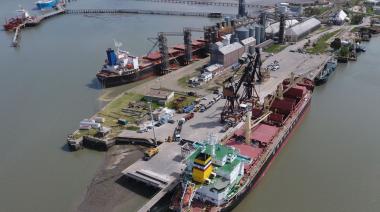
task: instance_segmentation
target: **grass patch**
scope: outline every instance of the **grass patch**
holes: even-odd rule
[[[139,130],[139,127],[134,125],[132,125],[125,128],[128,130],[135,131]]]
[[[306,51],[311,54],[313,54],[324,53],[329,47],[329,43],[327,43],[328,40],[337,34],[340,30],[336,30],[336,31],[328,33],[325,34],[320,37],[316,43],[314,43],[312,48],[308,48]]]
[[[309,17],[312,16],[317,16],[322,14],[331,9],[330,7],[319,7],[315,6],[317,7],[308,7],[304,9],[304,12],[305,16]]]
[[[195,72],[189,75],[184,76],[178,79],[178,85],[179,85],[183,88],[188,88],[188,84],[189,86],[188,82],[190,79],[191,78],[197,76],[197,74],[200,72]]]
[[[140,94],[132,93],[125,93],[118,97],[112,101],[96,114],[96,116],[105,118],[105,122],[101,125],[111,128],[110,136],[115,136],[120,133],[124,129],[132,128],[133,130],[137,128],[129,125],[127,127],[125,126],[118,125],[117,122],[118,119],[126,119],[129,124],[134,123],[149,111],[142,109],[136,110],[139,115],[127,114],[121,111],[123,108],[127,108],[129,103],[134,102],[142,101],[144,96]],[[74,134],[74,138],[79,138],[87,135],[92,136],[96,134],[96,129],[91,129],[89,130],[79,130]],[[159,106],[152,102],[152,109]]]
[[[189,105],[191,105],[197,98],[197,97],[185,95],[177,93],[175,93],[174,97],[175,98],[166,105],[168,108],[177,110]],[[175,100],[181,97],[185,97],[185,100],[182,102],[178,104],[175,103]]]
[[[74,134],[74,139],[78,139],[84,136],[94,136],[96,133],[97,132],[96,129],[90,129],[88,130],[78,130],[76,134]]]
[[[269,48],[264,49],[265,52],[272,53],[277,53],[281,51],[287,47],[287,45],[275,44],[273,44],[268,47]]]

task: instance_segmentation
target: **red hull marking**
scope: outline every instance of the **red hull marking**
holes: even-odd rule
[[[309,111],[311,106],[311,99],[309,103],[309,104],[305,110],[301,117],[298,121],[296,125],[292,130],[287,136],[287,137],[279,149],[275,154],[272,159],[267,166],[261,175],[257,180],[253,186],[250,188],[252,189],[256,187],[259,183],[260,182],[262,177],[265,176],[266,173],[274,160],[278,155],[281,151],[283,147],[287,144],[289,140],[292,136],[294,132],[298,129],[299,125],[302,123],[304,118]]]

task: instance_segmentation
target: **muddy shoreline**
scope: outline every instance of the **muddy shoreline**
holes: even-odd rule
[[[89,185],[86,192],[82,198],[78,206],[74,211],[79,212],[94,212],[115,211],[113,212],[129,210],[130,211],[137,211],[156,191],[132,180],[123,177],[121,172],[126,168],[142,157],[146,147],[129,145],[116,145],[106,152],[103,164],[99,168],[96,174]]]

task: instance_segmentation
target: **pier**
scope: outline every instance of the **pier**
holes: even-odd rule
[[[180,0],[137,0],[140,1],[156,2],[163,3],[182,4],[191,5],[195,5],[214,6],[235,7],[238,7],[240,3],[236,2],[208,2],[210,1],[203,2],[205,1],[189,0],[182,1]],[[257,4],[246,4],[244,5],[248,8],[259,8],[257,9],[269,8],[270,6],[261,5]]]
[[[177,143],[164,143],[159,146],[159,151],[151,160],[145,161],[141,159],[124,170],[122,173],[127,177],[143,183],[160,189],[160,191],[140,208],[139,212],[144,212],[148,211],[166,194],[171,191],[179,184],[180,176],[184,169],[186,165],[182,162],[183,158],[181,154],[181,146]]]
[[[192,12],[172,11],[152,10],[130,9],[66,9],[65,12],[67,14],[144,14],[161,15],[182,16],[192,16],[216,18],[220,18],[224,16],[233,16],[233,14],[216,13],[200,12]],[[215,14],[219,14],[220,15],[215,15]]]

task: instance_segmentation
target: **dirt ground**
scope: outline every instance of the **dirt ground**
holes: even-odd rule
[[[97,212],[137,211],[156,191],[137,182],[123,177],[121,172],[130,165],[132,164],[143,156],[144,147],[128,145],[116,145],[107,152],[104,162],[88,187],[87,191],[76,211],[79,212]]]

